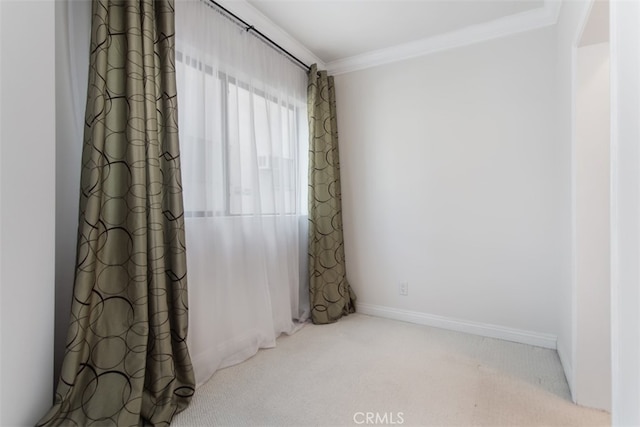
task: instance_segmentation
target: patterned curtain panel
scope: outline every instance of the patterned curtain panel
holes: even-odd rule
[[[66,352],[53,406],[38,425],[93,425],[138,426],[146,422],[153,425],[168,424],[174,415],[187,406],[194,392],[193,372],[186,343],[188,320],[184,226],[178,139],[174,50],[174,0],[101,0],[93,3],[89,83],[82,162],[80,210],[76,274]]]
[[[346,278],[341,203],[341,195],[335,93],[333,77],[328,77],[326,71],[318,72],[315,63],[309,72],[308,97],[309,132],[309,263],[311,319],[315,324],[323,324],[335,322],[344,315],[355,312],[355,303],[356,297]]]

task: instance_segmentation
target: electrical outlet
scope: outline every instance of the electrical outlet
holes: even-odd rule
[[[404,296],[408,296],[408,282],[400,282],[399,285],[399,295]]]

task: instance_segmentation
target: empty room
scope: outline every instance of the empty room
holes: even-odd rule
[[[358,425],[467,426],[640,426],[640,1],[613,0],[0,0],[0,388],[0,425],[340,426]]]

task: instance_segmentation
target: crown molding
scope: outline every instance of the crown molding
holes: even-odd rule
[[[326,63],[327,70],[334,75],[342,74],[400,61],[477,43],[511,35],[552,25],[558,21],[561,5],[561,0],[545,0],[543,7],[504,17],[485,23],[466,27],[462,29],[411,42]]]
[[[318,64],[318,68],[322,69],[326,68],[326,64],[301,43],[276,24],[245,0],[216,0],[226,8],[247,22],[255,27],[261,32],[309,66],[315,63]]]

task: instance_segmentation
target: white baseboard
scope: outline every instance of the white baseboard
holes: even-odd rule
[[[557,337],[553,335],[522,330],[495,325],[456,319],[419,312],[399,309],[363,303],[356,303],[358,313],[379,317],[397,320],[477,335],[552,349],[557,349]]]

